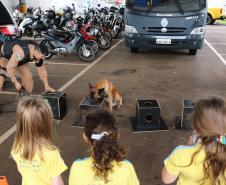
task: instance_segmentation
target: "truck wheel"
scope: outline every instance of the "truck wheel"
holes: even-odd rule
[[[207,20],[206,24],[211,25],[215,22],[215,21],[209,13],[207,16]]]
[[[131,52],[133,53],[137,53],[138,52],[138,48],[130,48]]]
[[[196,55],[197,53],[197,49],[189,49],[189,55]]]

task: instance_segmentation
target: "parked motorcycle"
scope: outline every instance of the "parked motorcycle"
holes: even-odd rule
[[[72,21],[67,23],[67,24],[64,28],[64,30],[69,31],[71,33],[75,34],[76,32],[76,31],[80,33],[83,37],[86,43],[87,44],[92,47],[95,53],[96,54],[97,54],[99,50],[99,46],[97,42],[95,37],[88,34],[85,29],[82,23],[83,23],[83,19],[82,17],[78,17],[75,22],[74,20]]]
[[[41,10],[42,9],[39,8],[35,9],[35,10],[31,15],[30,13],[26,15],[25,16],[23,20],[19,25],[20,35],[23,36],[29,36],[29,37],[33,36],[33,31],[32,27],[33,23],[37,21],[38,20],[40,20],[41,16]]]
[[[77,34],[70,34],[72,33],[66,31],[52,30],[48,30],[47,32],[43,32],[42,35],[44,39],[41,41],[40,46],[42,52],[45,56],[46,59],[50,59],[53,55],[57,54],[58,55],[77,54],[81,60],[85,61],[86,62],[90,62],[94,60],[95,56],[95,52],[92,47],[87,44],[84,39],[82,35],[78,32],[75,33]]]
[[[17,25],[18,26],[23,20],[24,15],[21,13],[19,9],[15,9],[15,11],[13,13],[13,18],[15,21]]]

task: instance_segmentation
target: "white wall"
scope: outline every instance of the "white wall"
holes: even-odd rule
[[[207,1],[208,3],[208,7],[211,8],[223,8],[225,3],[225,0],[209,0]]]
[[[73,2],[76,6],[76,9],[83,9],[84,7],[88,7],[88,5],[89,3],[91,7],[94,7],[98,5],[96,4],[102,4],[102,6],[106,6],[109,4],[105,3],[109,1],[110,0],[25,0],[26,2],[27,7],[33,6],[31,7],[40,7],[44,10],[49,8],[50,6],[54,5],[58,8],[60,7],[62,8],[68,5],[69,7]],[[0,0],[1,1],[2,1],[5,6],[11,11],[18,5],[19,0]],[[123,1],[125,0],[121,0]]]
[[[72,2],[73,4],[74,2],[76,9],[80,9],[85,7],[89,5],[87,4],[90,4],[90,6],[97,6],[97,4],[105,4],[105,0],[26,0],[27,7],[31,6],[34,7],[40,7],[45,10],[46,8],[47,10],[50,6],[55,5],[57,9],[58,8],[64,8],[66,6],[71,6]]]
[[[12,12],[15,7],[17,6],[18,2],[18,0],[1,0],[2,3],[6,6],[8,10]]]

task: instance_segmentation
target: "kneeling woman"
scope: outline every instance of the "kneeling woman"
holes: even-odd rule
[[[37,71],[40,78],[43,81],[46,93],[47,92],[54,92],[55,90],[49,86],[47,72],[45,67],[43,64],[44,56],[41,52],[39,47],[37,43],[33,41],[27,40],[12,39],[1,44],[0,45],[0,90],[2,90],[5,78],[9,76],[14,84],[16,89],[19,91],[22,87],[24,88],[26,92],[31,93],[33,89],[33,82],[32,75],[29,68],[28,63],[32,61],[35,61],[35,65],[37,66]],[[16,71],[17,69],[19,73],[21,78],[21,82],[22,84],[19,83],[16,77]]]

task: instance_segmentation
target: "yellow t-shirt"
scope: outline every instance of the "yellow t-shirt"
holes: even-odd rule
[[[198,185],[202,184],[204,176],[203,164],[206,156],[204,147],[202,147],[202,145],[198,143],[198,144],[191,146],[180,146],[176,147],[173,151],[169,156],[169,157],[164,160],[164,163],[167,170],[170,174],[175,176],[179,176],[177,183],[177,185]],[[190,163],[192,159],[193,154],[200,149],[201,148],[200,152],[195,156],[193,163],[189,166]],[[212,185],[211,180],[205,180],[203,185]]]
[[[18,170],[20,173],[22,177],[22,185],[51,185],[52,183],[52,178],[58,176],[67,169],[67,167],[62,159],[58,150],[57,149],[53,150],[50,150],[44,149],[43,152],[44,161],[41,161],[40,157],[36,154],[32,160],[33,161],[30,161],[22,159],[20,154],[12,152],[12,156],[13,158],[16,162]]]
[[[113,162],[113,170],[109,175],[108,179],[109,181],[107,184],[101,179],[95,176],[95,172],[92,167],[92,158],[85,158],[87,159],[80,160],[76,160],[72,165],[69,178],[69,185],[139,185],[139,181],[137,177],[136,173],[132,164],[128,161],[117,162]]]

